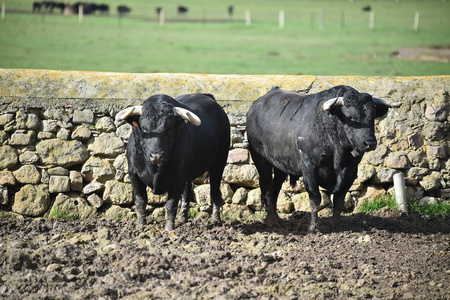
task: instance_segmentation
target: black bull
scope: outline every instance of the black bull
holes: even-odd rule
[[[220,209],[222,202],[220,184],[224,168],[226,164],[230,142],[230,125],[227,115],[210,94],[189,94],[180,96],[174,99],[166,95],[155,95],[146,100],[142,106],[130,107],[118,113],[115,120],[125,120],[133,125],[127,148],[128,170],[130,178],[135,194],[135,201],[140,223],[145,223],[146,207],[148,201],[146,187],[150,187],[153,193],[160,195],[168,192],[168,200],[166,204],[167,219],[166,230],[172,230],[175,225],[175,218],[180,196],[182,200],[180,219],[183,223],[187,220],[188,206],[191,197],[192,187],[191,181],[208,171],[210,178],[210,192],[213,208],[213,218],[214,222],[220,222]]]
[[[374,131],[374,119],[385,115],[390,107],[398,107],[401,103],[390,103],[386,101],[358,91],[348,86],[337,86],[316,94],[308,95],[274,88],[255,102],[249,109],[247,117],[247,133],[251,155],[260,176],[260,186],[262,194],[262,203],[267,211],[266,222],[271,225],[278,223],[279,218],[276,209],[277,198],[282,185],[289,174],[292,185],[301,175],[310,200],[311,212],[310,230],[316,230],[318,209],[321,199],[319,185],[333,194],[333,220],[338,221],[346,194],[357,175],[357,167],[364,153],[376,148],[377,143]]]

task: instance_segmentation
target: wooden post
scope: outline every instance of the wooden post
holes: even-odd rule
[[[374,18],[375,20],[374,12],[371,11],[369,14],[369,28],[370,30],[374,30]]]
[[[83,22],[83,6],[81,3],[78,8],[79,14],[78,12],[79,18],[79,24],[82,24]]]
[[[398,172],[393,175],[393,178],[395,193],[396,202],[398,206],[402,212],[408,215],[407,201],[406,196],[406,191],[405,186],[404,175],[402,172]]]
[[[318,19],[319,17],[319,30],[323,30],[324,28],[324,12],[322,8],[319,12]]]
[[[280,10],[279,13],[279,27],[280,29],[284,29],[285,21],[285,15],[284,10]]]
[[[246,26],[249,27],[251,26],[251,15],[249,10],[246,10],[245,15]]]
[[[415,31],[418,31],[419,29],[419,16],[420,18],[419,12],[415,12],[414,23],[413,27]]]
[[[2,2],[2,7],[1,18],[2,22],[5,18],[6,10],[6,3],[4,2]]]
[[[159,23],[160,27],[164,26],[165,24],[165,13],[164,9],[161,9],[159,15]]]

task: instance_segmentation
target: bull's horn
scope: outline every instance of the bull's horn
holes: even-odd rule
[[[133,107],[129,107],[121,111],[116,115],[115,120],[118,121],[124,120],[130,116],[137,115],[141,115],[142,113],[142,106],[131,106]]]
[[[403,104],[400,102],[392,102],[382,99],[373,97],[373,101],[374,103],[384,105],[388,107],[394,107],[396,108],[401,106]]]
[[[179,107],[174,107],[173,110],[174,114],[178,115],[192,123],[193,125],[198,126],[201,124],[201,120],[200,119],[197,115],[190,111],[186,109]]]
[[[328,100],[322,104],[322,109],[326,111],[330,110],[333,106],[343,106],[344,104],[344,98],[342,97],[337,97]]]

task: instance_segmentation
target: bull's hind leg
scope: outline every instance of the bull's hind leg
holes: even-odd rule
[[[267,225],[271,226],[275,225],[279,223],[279,217],[276,210],[276,199],[274,203],[272,198],[273,190],[273,180],[272,175],[273,167],[267,159],[254,150],[252,146],[249,147],[253,161],[256,167],[259,174],[259,183],[261,191],[261,202],[267,213],[265,221]]]
[[[276,168],[274,168],[274,174],[272,184],[272,190],[268,205],[268,211],[272,211],[271,215],[277,216],[274,222],[279,222],[279,219],[277,211],[277,201],[283,182],[286,180],[287,174]]]
[[[183,193],[181,197],[181,205],[179,219],[180,223],[186,223],[188,219],[188,216],[189,204],[192,200],[192,183],[190,182],[186,182],[185,187],[183,191]]]
[[[209,171],[210,179],[210,194],[212,205],[212,219],[214,223],[220,224],[222,223],[220,215],[220,209],[223,203],[222,196],[220,189],[220,185],[222,177],[223,171],[223,167],[222,169],[216,170],[211,170]]]

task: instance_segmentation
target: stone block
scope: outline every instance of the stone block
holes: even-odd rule
[[[25,146],[33,144],[35,142],[36,134],[35,132],[31,130],[27,131],[23,130],[16,130],[11,136],[10,141],[10,145],[17,146]]]
[[[259,186],[259,175],[254,165],[246,164],[240,165],[232,164],[228,164],[225,168],[223,175],[223,180],[228,183],[233,184],[240,186],[252,187],[254,188]]]
[[[95,156],[91,156],[84,164],[81,170],[81,173],[85,179],[85,180],[90,181],[94,181],[105,182],[114,178],[115,174],[115,170],[109,160],[99,158]]]
[[[80,193],[83,189],[83,178],[81,172],[76,171],[72,170],[69,174],[70,183],[70,187],[72,191],[80,191]]]
[[[104,201],[110,203],[118,205],[125,204],[131,204],[134,202],[133,191],[131,184],[119,182],[117,181],[111,180],[106,182],[105,186],[105,190],[103,196]]]
[[[13,172],[14,176],[19,183],[26,184],[35,184],[39,183],[41,179],[41,175],[38,169],[33,165],[24,165],[17,170]]]
[[[92,154],[96,155],[113,156],[117,156],[125,151],[125,145],[122,140],[113,133],[101,133],[97,138],[91,138],[88,142],[88,149]]]
[[[261,190],[258,188],[251,190],[248,192],[246,205],[250,208],[255,211],[259,211],[263,209],[261,201]]]
[[[62,215],[66,218],[79,219],[85,219],[95,217],[97,213],[94,207],[89,206],[88,202],[82,197],[76,194],[70,194],[68,195],[60,193],[57,196],[50,211],[50,216],[58,216]]]
[[[49,192],[52,193],[58,193],[69,192],[70,190],[70,181],[69,176],[59,176],[51,175],[49,179]]]
[[[229,151],[229,152],[227,160],[227,163],[236,164],[240,164],[247,163],[249,158],[249,154],[248,150],[244,149],[233,149]]]
[[[93,124],[94,122],[94,114],[92,110],[91,109],[77,110],[78,109],[74,110],[72,121],[73,119],[73,123],[80,124],[84,123],[89,124]]]
[[[13,186],[16,184],[16,180],[12,172],[7,170],[2,170],[4,171],[0,171],[0,185],[5,186]]]
[[[35,217],[43,214],[49,209],[50,205],[50,195],[48,189],[48,185],[40,184],[42,185],[25,185],[15,194],[14,198],[14,202],[12,207],[12,211],[19,214]]]
[[[82,141],[87,140],[91,137],[92,133],[92,131],[88,128],[84,126],[79,126],[75,128],[75,129],[72,133],[71,138],[73,139]]]
[[[57,165],[65,167],[69,167],[86,161],[88,159],[89,155],[87,150],[83,143],[79,141],[66,141],[58,139],[51,139],[49,140],[44,140],[40,142],[36,145],[36,150],[45,165]]]

